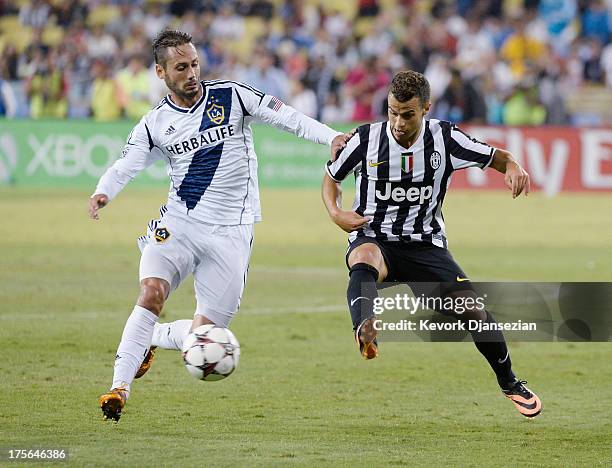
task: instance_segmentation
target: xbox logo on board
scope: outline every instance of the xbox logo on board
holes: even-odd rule
[[[11,181],[12,175],[17,165],[17,145],[14,137],[7,133],[0,134],[0,183],[7,183]]]

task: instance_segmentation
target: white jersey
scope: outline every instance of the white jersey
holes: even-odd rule
[[[200,99],[192,108],[181,108],[174,104],[169,96],[143,117],[130,134],[121,157],[102,175],[94,194],[106,194],[111,200],[132,179],[141,171],[160,159],[166,160],[170,183],[167,207],[169,212],[189,217],[197,221],[225,225],[250,224],[261,220],[261,215],[257,174],[257,162],[250,123],[256,119],[317,143],[331,145],[333,138],[340,133],[300,113],[273,96],[267,95],[243,83],[223,80],[201,81],[204,90]]]

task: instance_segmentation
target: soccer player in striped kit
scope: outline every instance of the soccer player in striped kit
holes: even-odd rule
[[[246,84],[227,80],[200,80],[200,65],[197,52],[188,34],[170,30],[159,34],[153,44],[157,76],[164,80],[171,93],[144,116],[130,134],[122,155],[103,175],[89,201],[90,218],[99,219],[98,210],[105,206],[141,171],[159,159],[167,162],[170,185],[167,205],[160,209],[161,218],[149,223],[148,234],[138,240],[142,253],[140,264],[140,296],[126,323],[116,356],[111,389],[100,396],[99,403],[105,418],[118,421],[131,389],[133,379],[142,376],[152,364],[154,346],[178,350],[190,330],[206,323],[226,327],[238,309],[245,284],[253,239],[253,224],[261,220],[257,172],[257,162],[250,123],[256,119],[314,142],[331,146],[332,155],[344,147],[349,136],[341,134],[286,105],[274,96],[267,95]],[[168,296],[189,274],[193,274],[197,305],[193,320],[182,320],[167,324],[157,324],[158,318]]]
[[[415,293],[419,282],[441,283],[440,295],[444,297],[465,297],[474,293],[468,278],[448,251],[442,208],[443,201],[454,171],[469,167],[492,168],[503,174],[513,198],[529,191],[529,176],[508,151],[494,148],[471,137],[449,122],[424,118],[431,106],[429,84],[422,74],[412,71],[403,71],[393,77],[388,96],[388,121],[361,125],[337,159],[327,162],[322,191],[323,200],[330,217],[340,228],[349,233],[349,247],[345,258],[350,274],[347,296],[356,341],[364,358],[373,360],[378,354],[372,301],[377,297],[376,282],[409,282]],[[514,375],[507,346],[502,331],[471,331],[475,345],[487,360],[495,373],[502,392],[512,401],[520,413],[527,417],[536,417],[541,411],[541,400]],[[355,174],[356,192],[352,210],[342,211],[339,183],[350,174]],[[469,311],[453,315],[460,321],[479,320],[485,323],[496,322],[484,308],[473,307]]]

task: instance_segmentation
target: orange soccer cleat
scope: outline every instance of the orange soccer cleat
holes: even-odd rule
[[[507,389],[502,389],[502,391],[506,397],[510,399],[521,414],[526,417],[531,418],[538,416],[542,409],[541,401],[538,396],[526,387],[523,385],[527,383],[526,381],[514,380]]]

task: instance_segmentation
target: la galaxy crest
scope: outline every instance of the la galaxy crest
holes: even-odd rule
[[[162,243],[166,241],[171,235],[169,231],[164,227],[159,227],[161,228],[156,228],[154,232],[154,236],[157,243]]]
[[[224,121],[224,110],[223,106],[219,105],[215,98],[211,99],[211,103],[206,112],[209,118],[214,124],[219,125]]]

